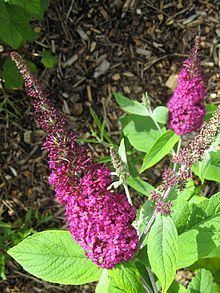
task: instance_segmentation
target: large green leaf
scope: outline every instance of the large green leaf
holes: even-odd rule
[[[168,130],[160,136],[155,142],[149,151],[146,155],[143,162],[140,172],[144,172],[147,169],[151,167],[157,163],[170,152],[174,145],[178,142],[179,138],[179,136],[175,134],[172,130]]]
[[[116,93],[114,93],[114,95],[116,99],[117,102],[124,111],[130,113],[130,114],[134,114],[142,116],[149,116],[150,114],[146,107],[142,104],[137,101],[129,99],[120,94]]]
[[[136,149],[143,152],[147,153],[151,148],[154,143],[158,138],[161,134],[150,117],[146,117],[135,115],[127,115],[123,117],[122,116],[121,121],[122,127],[124,135],[127,137],[131,145]]]
[[[14,4],[22,7],[23,8],[32,15],[41,18],[43,17],[44,10],[47,8],[48,4],[48,0],[5,0],[5,2],[7,2],[10,4]]]
[[[52,230],[37,233],[27,238],[9,250],[8,253],[28,272],[39,278],[44,280],[61,284],[77,285],[95,281],[99,279],[102,270],[100,269],[87,258],[81,248],[71,237],[70,233],[67,231]]]
[[[205,269],[200,269],[202,270],[199,270],[197,275],[193,278],[189,285],[187,289],[187,293],[214,293],[216,292],[214,287],[213,278],[211,272]]]
[[[31,19],[30,15],[26,10],[21,7],[17,5],[11,5],[7,3],[4,3],[3,0],[0,0],[0,39],[14,48],[18,48],[20,46],[26,41],[33,41],[36,37],[37,35],[34,31],[33,32],[29,23]]]
[[[205,179],[213,181],[220,182],[220,151],[215,151],[217,152],[211,152],[209,153],[209,157],[206,156],[203,160],[204,161],[196,163],[193,167],[193,170],[197,176],[199,176],[202,181]],[[208,157],[208,162],[207,160]]]
[[[147,182],[143,180],[139,177],[129,177],[127,180],[127,184],[134,189],[139,192],[139,193],[148,197],[150,196],[151,191],[155,190],[155,189],[152,185]]]
[[[176,228],[172,218],[168,216],[165,216],[158,214],[155,221],[149,233],[148,240],[148,251],[149,261],[151,265],[153,271],[158,278],[161,284],[162,288],[162,292],[166,292],[166,291],[174,280],[176,269],[178,257],[178,236]]]
[[[138,270],[132,262],[124,262],[126,263],[121,263],[117,265],[114,269],[110,270],[109,269],[109,274],[113,279],[115,283],[119,288],[125,292],[130,293],[140,293],[144,292],[143,286],[142,285],[141,278],[140,274]]]
[[[177,198],[177,199],[173,201],[172,213],[172,217],[173,219],[178,232],[178,233],[182,233],[185,231],[185,227],[190,217],[191,211],[191,209],[188,201],[182,198]]]
[[[178,268],[185,267],[189,266],[199,259],[207,257],[216,257],[220,255],[220,192],[209,199],[210,200],[205,200],[200,203],[195,205],[189,203],[185,209],[182,209],[182,223],[180,220],[181,216],[179,213],[178,217],[174,213],[174,220],[178,227],[180,233],[178,240],[178,245],[181,252],[181,256],[178,262]]]

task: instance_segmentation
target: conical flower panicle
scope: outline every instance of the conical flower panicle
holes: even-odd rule
[[[19,54],[13,52],[11,55],[22,75],[29,95],[34,98],[34,108],[37,115],[37,119],[39,126],[45,130],[47,134],[43,147],[48,151],[49,165],[51,171],[49,183],[54,186],[57,200],[66,206],[66,216],[72,236],[82,247],[85,251],[87,256],[94,262],[101,267],[106,268],[113,268],[117,263],[131,259],[136,251],[138,239],[137,232],[132,225],[136,215],[135,209],[129,203],[126,196],[113,191],[108,190],[111,180],[110,170],[105,166],[93,162],[86,149],[78,144],[75,135],[68,125],[66,118],[61,115],[47,98],[37,80],[31,73],[28,67]]]
[[[205,91],[201,69],[200,64],[198,48],[199,50],[199,38],[197,37],[189,58],[184,62],[183,67],[179,75],[178,80],[178,84],[176,89],[173,95],[168,103],[169,115],[168,127],[174,130],[176,134],[181,135],[192,132],[199,129],[201,127],[205,113],[205,108],[203,100],[205,95]]]

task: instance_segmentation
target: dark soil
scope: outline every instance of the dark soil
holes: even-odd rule
[[[93,108],[99,116],[106,120],[107,130],[117,140],[119,136],[119,117],[121,113],[112,96],[112,92],[120,92],[129,97],[139,99],[147,91],[152,98],[152,105],[165,104],[171,95],[176,79],[176,75],[181,67],[183,60],[187,57],[196,35],[201,34],[201,55],[207,93],[206,102],[219,103],[220,97],[218,70],[220,63],[220,28],[219,1],[147,1],[129,0],[125,1],[115,0],[109,1],[51,0],[50,5],[43,22],[34,23],[35,28],[41,29],[41,34],[37,41],[21,49],[20,53],[37,64],[39,71],[39,78],[43,86],[60,109],[69,116],[74,130],[78,132],[81,137],[88,137],[88,123],[92,125],[93,121],[89,113],[89,105]],[[0,177],[0,215],[2,221],[13,223],[16,227],[24,221],[25,215],[30,208],[44,216],[52,216],[52,218],[44,223],[39,222],[39,217],[33,215],[28,225],[39,231],[50,228],[68,228],[65,222],[63,208],[56,202],[47,182],[49,173],[46,154],[41,152],[41,145],[44,134],[35,126],[31,102],[22,90],[15,92],[6,92],[2,90],[0,98],[1,103],[7,94],[19,110],[21,114],[16,114],[13,109],[6,113],[0,109],[0,138],[1,142]],[[24,272],[16,262],[9,260],[7,267],[7,280],[0,282],[0,292],[94,292],[94,288],[90,286],[75,287],[54,285],[36,279],[32,276]],[[44,69],[40,63],[39,54],[44,49],[49,49],[59,57],[59,64],[52,69]],[[103,147],[90,145],[97,158],[107,154],[107,150]],[[9,54],[9,49],[5,47],[0,60]],[[149,179],[153,184],[156,176],[152,175]]]

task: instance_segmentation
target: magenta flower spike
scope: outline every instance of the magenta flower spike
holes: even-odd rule
[[[205,91],[201,69],[200,65],[199,52],[199,44],[200,40],[199,37],[196,37],[194,46],[192,50],[189,58],[184,62],[183,67],[179,75],[177,88],[175,90],[173,95],[168,103],[169,115],[168,128],[173,129],[176,134],[181,135],[187,134],[199,129],[202,126],[203,118],[205,114],[205,106],[203,100],[205,95]]]
[[[66,118],[61,115],[47,98],[37,80],[32,74],[20,55],[14,52],[10,56],[15,62],[24,79],[26,88],[28,93],[34,100],[34,107],[39,126],[44,129],[47,134],[43,148],[48,151],[49,165],[51,172],[49,182],[55,189],[56,197],[59,202],[65,206],[66,210],[66,216],[73,239],[77,241],[85,251],[86,255],[95,263],[100,267],[107,268],[112,268],[118,263],[131,259],[136,251],[137,247],[138,237],[136,229],[132,226],[132,222],[135,220],[136,212],[133,206],[131,206],[124,194],[120,194],[113,190],[108,189],[111,183],[110,171],[106,166],[93,162],[86,149],[78,144],[75,135],[68,125]]]

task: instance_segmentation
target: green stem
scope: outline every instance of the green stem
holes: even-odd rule
[[[142,276],[141,275],[142,284],[146,293],[152,293],[152,291],[150,287]]]
[[[148,110],[150,114],[150,116],[152,119],[155,125],[160,132],[162,135],[163,133],[163,132],[160,126],[156,120],[154,119],[152,110],[149,106]],[[171,149],[172,156],[173,155],[175,155],[175,153],[174,149]]]
[[[148,271],[149,278],[151,282],[153,290],[154,293],[158,293],[158,292],[155,280],[152,272],[150,268],[146,267],[147,273]]]
[[[126,195],[129,203],[132,205],[132,202],[130,194],[128,187],[126,183],[122,183],[125,190]]]
[[[177,148],[176,155],[179,155],[179,152],[181,148],[181,144],[182,142],[181,137],[178,142]],[[175,172],[177,168],[177,163],[174,163],[173,167],[173,171]]]
[[[150,116],[152,119],[154,123],[162,135],[163,132],[160,126],[156,120],[155,120],[153,116],[153,112],[150,106],[148,109],[148,110],[150,114]]]

